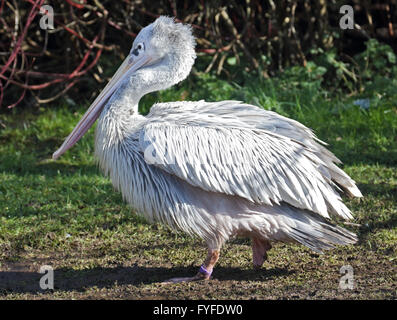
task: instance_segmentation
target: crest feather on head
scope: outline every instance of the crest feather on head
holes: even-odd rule
[[[168,45],[171,45],[175,47],[175,49],[187,49],[192,47],[193,51],[196,44],[195,39],[193,35],[191,26],[189,25],[175,22],[174,18],[169,17],[165,16],[161,16],[153,22],[153,27],[152,31],[153,33],[153,37],[158,39],[160,41],[167,41]]]

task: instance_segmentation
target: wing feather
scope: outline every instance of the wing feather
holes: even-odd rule
[[[295,121],[257,107],[233,101],[224,101],[217,103],[198,102],[158,104],[153,107],[140,133],[140,145],[146,161],[171,174],[175,175],[192,185],[207,191],[239,196],[255,203],[272,205],[284,202],[301,209],[307,209],[329,219],[329,214],[335,214],[348,219],[352,217],[348,208],[343,204],[334,181],[343,188],[357,193],[354,181],[333,163],[339,161],[335,156],[318,143],[312,131]]]

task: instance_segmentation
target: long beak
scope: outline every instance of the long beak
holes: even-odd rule
[[[122,81],[140,68],[146,65],[150,62],[150,58],[143,56],[143,57],[134,61],[129,57],[127,57],[106,86],[89,108],[83,116],[76,126],[57,151],[53,153],[52,159],[56,160],[64,153],[74,145],[88,130],[93,124],[99,116],[105,104],[122,82]]]

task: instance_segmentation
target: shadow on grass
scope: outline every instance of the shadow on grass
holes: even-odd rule
[[[46,160],[45,162],[31,163],[25,163],[21,162],[21,165],[11,165],[3,166],[2,170],[5,172],[14,174],[19,175],[34,174],[38,174],[45,175],[49,177],[53,177],[62,174],[64,175],[73,174],[77,172],[86,174],[87,175],[98,175],[100,172],[97,165],[91,164],[93,165],[85,164],[77,165],[69,164],[59,161],[58,162],[54,161]]]
[[[389,196],[395,198],[397,195],[397,187],[391,184],[387,183],[374,183],[370,184],[366,183],[361,183],[360,182],[359,187],[365,197],[371,195],[375,197],[380,196]]]
[[[344,165],[381,165],[392,168],[397,166],[397,150],[391,148],[387,151],[374,150],[373,148],[364,148],[364,147],[347,150],[345,146],[339,145],[337,146],[326,146],[332,152],[341,160]]]
[[[363,222],[357,233],[358,233],[360,239],[360,243],[367,241],[368,237],[376,230],[392,230],[397,227],[397,215],[393,214],[391,207],[387,207],[388,212],[378,212],[374,209],[367,213],[362,217]],[[378,201],[382,202],[381,206],[386,208],[384,203],[395,202],[397,199],[397,189],[394,185],[386,183],[375,183],[371,184],[365,183],[367,184],[359,184],[359,187],[363,194],[364,198],[370,198],[372,197]],[[374,201],[373,199],[368,201]]]
[[[71,291],[84,292],[92,287],[99,288],[109,288],[116,284],[122,285],[160,284],[162,282],[174,277],[191,276],[197,273],[197,268],[193,267],[179,267],[175,268],[155,267],[143,267],[135,265],[131,267],[97,268],[86,270],[76,270],[64,268],[54,270],[54,291]],[[13,271],[0,271],[0,296],[12,293],[46,293],[50,290],[42,290],[40,287],[40,280],[43,275],[35,272]],[[290,275],[296,271],[278,268],[255,270],[243,270],[239,268],[225,267],[217,267],[214,272],[213,277],[221,281],[233,280],[264,281],[283,276]],[[167,286],[172,286],[172,284],[167,284]]]

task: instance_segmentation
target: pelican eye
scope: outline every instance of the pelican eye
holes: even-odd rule
[[[136,56],[138,56],[140,51],[144,50],[144,45],[143,43],[139,43],[134,47],[136,48],[132,50],[132,54]]]

